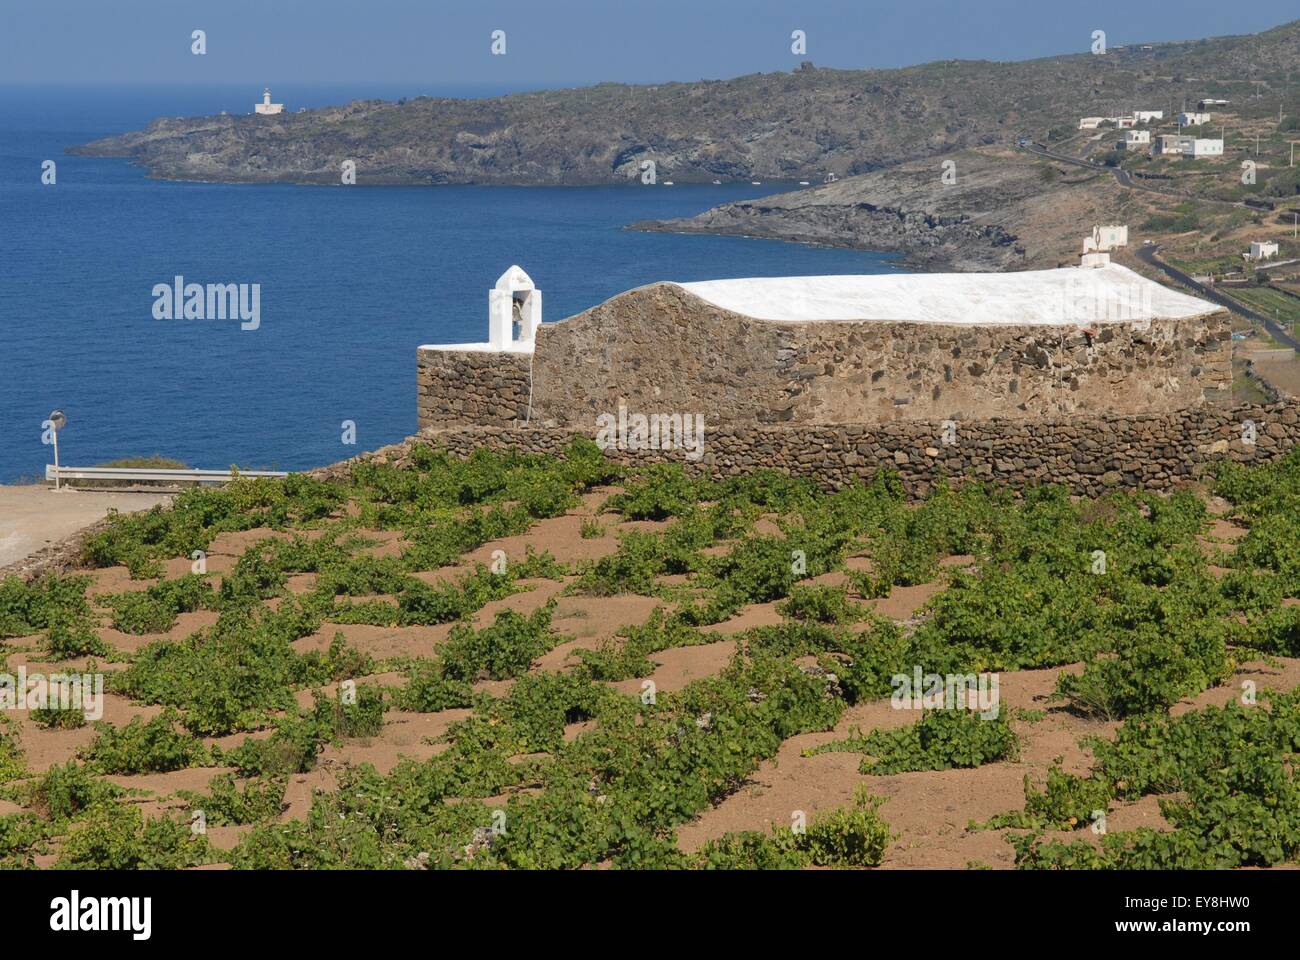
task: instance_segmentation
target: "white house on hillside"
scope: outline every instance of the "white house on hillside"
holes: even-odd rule
[[[1155,120],[1162,120],[1164,115],[1164,110],[1134,110],[1133,115],[1137,122],[1142,123],[1146,123]]]
[[[1119,145],[1126,149],[1133,149],[1139,146],[1149,146],[1151,142],[1151,135],[1149,130],[1126,130],[1124,133],[1124,138]]]
[[[1098,225],[1093,228],[1092,234],[1085,238],[1083,252],[1086,253],[1107,251],[1128,245],[1128,225]]]
[[[280,114],[284,108],[284,103],[271,103],[271,95],[268,88],[265,88],[262,102],[255,105],[255,113],[262,115],[271,115]]]
[[[1185,126],[1198,126],[1210,122],[1212,115],[1208,112],[1183,112],[1178,115],[1178,124]]]
[[[1079,130],[1090,129],[1096,129],[1100,127],[1101,123],[1105,122],[1107,118],[1098,116],[1092,117],[1084,117],[1079,120]]]
[[[1261,241],[1256,241],[1251,243],[1250,251],[1246,258],[1253,260],[1261,260],[1270,258],[1276,256],[1279,252],[1279,245],[1277,242]]]
[[[1152,148],[1152,155],[1179,155],[1191,158],[1198,158],[1210,156],[1223,156],[1225,142],[1221,139],[1198,138],[1182,135],[1159,135]]]
[[[1190,151],[1195,138],[1188,136],[1169,134],[1162,134],[1155,139],[1152,149],[1152,156],[1169,155],[1182,155]]]

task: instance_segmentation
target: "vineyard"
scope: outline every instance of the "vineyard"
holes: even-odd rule
[[[423,444],[396,462],[362,460],[345,479],[244,480],[179,495],[171,508],[118,517],[87,541],[79,570],[0,585],[0,655],[5,676],[103,675],[102,716],[58,703],[23,703],[11,678],[0,718],[0,865],[11,868],[798,868],[813,867],[1222,868],[1300,863],[1300,538],[1300,452],[1265,467],[1225,464],[1201,486],[1166,496],[1129,492],[1083,501],[1058,488],[943,487],[912,503],[891,474],[833,493],[771,471],[715,482],[663,465],[627,473],[581,440],[561,460],[482,451],[463,461]],[[941,678],[906,703],[899,704],[899,678]]]

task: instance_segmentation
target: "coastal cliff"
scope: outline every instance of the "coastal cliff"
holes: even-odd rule
[[[1123,103],[1162,107],[1203,94],[1197,76],[1232,77],[1243,82],[1284,78],[1300,53],[1300,20],[1257,35],[1112,48],[1102,57],[1085,52],[1022,62],[944,61],[886,71],[822,69],[807,63],[791,71],[649,86],[615,84],[478,99],[418,98],[396,102],[356,101],[342,106],[279,114],[157,119],[146,128],[71,148],[81,155],[127,157],[161,178],[232,182],[339,183],[342,162],[353,161],[358,184],[597,184],[635,182],[646,160],[654,161],[660,180],[775,179],[821,181],[829,172],[845,178],[916,159],[1043,133]]]

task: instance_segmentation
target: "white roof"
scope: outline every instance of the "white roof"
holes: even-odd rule
[[[431,350],[455,352],[510,353],[530,354],[534,352],[535,340],[512,340],[502,345],[485,342],[442,344],[423,344],[418,346],[416,350]]]
[[[864,320],[981,325],[1065,325],[1186,318],[1216,312],[1222,307],[1162,286],[1114,263],[1101,267],[998,273],[895,274],[733,279],[683,283],[678,286],[716,306],[757,319],[773,321]]]

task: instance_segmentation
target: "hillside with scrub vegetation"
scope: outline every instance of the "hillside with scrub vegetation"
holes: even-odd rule
[[[1157,104],[1264,89],[1270,94],[1287,90],[1300,46],[1300,20],[1254,35],[1131,46],[1114,40],[1103,56],[1090,53],[1092,38],[1081,35],[1077,52],[1025,61],[945,60],[894,69],[825,69],[791,56],[791,70],[725,79],[643,85],[612,83],[478,99],[415,97],[394,102],[360,99],[341,106],[264,116],[162,117],[147,127],[72,148],[79,155],[127,157],[161,178],[230,182],[339,182],[340,163],[353,160],[359,184],[568,184],[639,183],[644,161],[654,161],[660,180],[820,180],[830,172],[842,177],[987,144],[1005,144],[1123,104]]]
[[[389,456],[364,458],[329,479],[244,480],[178,495],[172,507],[118,518],[86,539],[80,569],[0,584],[0,651],[7,671],[104,673],[103,718],[89,724],[79,710],[6,710],[0,721],[0,866],[101,868],[790,868],[815,867],[1226,868],[1300,863],[1300,795],[1293,761],[1300,738],[1300,452],[1268,466],[1224,465],[1202,485],[1165,496],[1127,491],[1088,501],[1051,486],[1022,492],[968,482],[909,503],[891,473],[834,493],[770,471],[724,480],[698,479],[671,465],[624,473],[590,442],[576,441],[562,460],[481,451],[462,461],[418,441]],[[996,709],[894,709],[895,676],[997,674]]]

